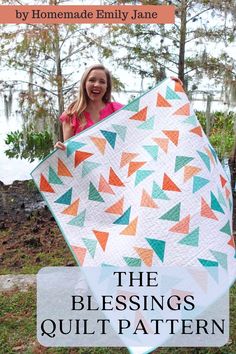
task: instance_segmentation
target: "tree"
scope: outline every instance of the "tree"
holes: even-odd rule
[[[0,65],[9,68],[25,73],[23,77],[11,80],[10,82],[2,81],[2,90],[4,90],[10,85],[15,85],[24,84],[23,89],[20,93],[19,99],[20,107],[26,123],[25,125],[31,129],[39,118],[48,117],[48,126],[53,126],[57,121],[58,116],[64,111],[65,99],[70,92],[70,97],[74,88],[78,83],[78,74],[86,65],[88,60],[97,56],[98,46],[102,39],[106,35],[105,30],[98,35],[93,26],[72,24],[68,25],[48,25],[44,24],[30,25],[21,24],[16,26],[6,25],[0,26],[1,41],[0,50]],[[46,0],[42,3],[56,6],[66,2],[63,0]],[[3,4],[18,4],[18,1],[5,0]]]
[[[213,78],[217,83],[222,82],[230,84],[234,79],[236,74],[235,69],[235,64],[232,57],[223,49],[220,51],[214,48],[214,44],[227,46],[234,41],[235,26],[234,19],[235,0],[213,0],[215,1],[201,0],[145,1],[139,1],[144,5],[170,4],[176,6],[176,23],[172,25],[114,25],[111,27],[112,45],[117,51],[119,65],[136,73],[143,78],[148,77],[153,78],[156,82],[162,79],[166,73],[178,76],[187,86],[188,81],[192,80],[192,85],[191,89],[196,89],[199,81],[205,76],[209,78]],[[132,1],[125,1],[126,5],[134,2]]]

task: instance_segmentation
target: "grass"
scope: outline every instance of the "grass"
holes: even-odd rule
[[[33,287],[26,292],[15,291],[10,293],[3,293],[0,299],[0,316],[1,320],[0,333],[0,354],[7,354],[20,353],[27,354],[37,354],[41,353],[60,354],[128,354],[127,349],[123,348],[44,348],[37,342],[36,335],[36,292]],[[230,309],[230,317],[231,321],[230,330],[230,342],[223,347],[219,348],[160,348],[152,353],[169,354],[231,354],[235,353],[236,341],[236,285],[230,289],[230,300],[231,304]]]

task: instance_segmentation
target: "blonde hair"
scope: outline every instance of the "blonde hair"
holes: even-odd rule
[[[89,98],[87,94],[85,86],[86,82],[87,79],[92,70],[102,70],[105,72],[107,81],[107,88],[105,93],[102,99],[104,103],[107,103],[111,101],[111,97],[112,81],[110,72],[101,64],[96,64],[92,66],[86,69],[86,70],[82,76],[80,83],[80,85],[78,95],[76,99],[69,105],[65,112],[71,119],[72,115],[76,114],[78,118],[80,127],[83,128],[86,123],[86,121],[84,113],[87,107],[89,102]]]

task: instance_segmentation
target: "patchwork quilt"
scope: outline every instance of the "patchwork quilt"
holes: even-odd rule
[[[79,266],[104,266],[108,265],[131,266],[179,265],[203,267],[210,272],[212,268],[227,272],[231,283],[235,275],[235,251],[232,233],[232,198],[230,184],[214,150],[203,131],[180,84],[167,78],[157,86],[133,101],[107,118],[70,139],[66,143],[66,151],[54,150],[32,173],[32,177],[56,220],[61,231]]]

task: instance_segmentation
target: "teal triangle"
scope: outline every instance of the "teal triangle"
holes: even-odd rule
[[[161,188],[159,185],[158,186],[154,180],[152,190],[152,198],[157,199],[169,200],[168,196],[166,194]]]
[[[150,118],[137,127],[137,128],[147,130],[152,130],[154,126],[154,116]]]
[[[186,165],[195,158],[191,157],[183,156],[176,156],[175,167],[175,172],[176,172]]]
[[[122,141],[125,141],[126,133],[127,131],[127,127],[125,126],[120,125],[112,124],[113,129],[114,129],[119,137]]]
[[[224,211],[218,201],[214,194],[211,191],[211,209],[222,213],[224,214]]]
[[[167,276],[165,273],[163,276],[162,274],[160,285],[160,292],[163,294],[167,293],[168,291],[173,289],[173,287],[174,287],[181,282],[182,282],[182,280],[181,278],[177,278],[172,276]]]
[[[140,267],[141,265],[141,259],[137,258],[127,257],[123,257],[127,265],[130,266]]]
[[[154,239],[146,238],[147,241],[158,257],[162,262],[164,261],[165,245],[165,241]]]
[[[229,200],[229,206],[231,212],[232,210],[232,202],[230,198]]]
[[[198,258],[199,262],[205,267],[218,267],[218,262],[209,260],[203,259]]]
[[[179,203],[176,205],[163,215],[159,218],[163,220],[178,221],[180,220],[180,211],[181,203]]]
[[[98,191],[92,183],[90,181],[89,190],[89,195],[88,199],[93,201],[104,202],[104,199],[103,199]]]
[[[136,172],[135,185],[136,186],[149,176],[155,171],[152,170],[139,170]]]
[[[143,146],[143,147],[149,154],[153,159],[154,160],[156,161],[158,157],[158,147],[157,145],[153,146],[155,145],[147,145]]]
[[[200,151],[197,151],[197,152],[204,163],[209,171],[211,170],[210,162],[210,158],[204,153]]]
[[[67,223],[70,225],[72,225],[82,227],[84,226],[85,217],[86,213],[86,210],[84,210],[84,211],[79,214],[79,215],[74,218],[69,222]]]
[[[86,145],[85,143],[75,142],[76,141],[71,141],[67,143],[66,147],[67,157],[71,155],[71,154],[77,150],[78,150],[82,147]]]
[[[98,283],[100,284],[104,281],[110,279],[111,279],[111,271],[113,274],[114,269],[116,269],[116,267],[113,267],[115,266],[107,263],[101,263],[101,267],[104,268],[98,271],[100,271]]]
[[[198,246],[199,238],[199,227],[197,228],[187,235],[181,240],[180,239],[179,243],[182,244],[190,246],[196,247]]]
[[[231,230],[230,222],[229,221],[224,225],[225,226],[221,228],[220,231],[229,235],[230,237],[232,233]]]
[[[70,205],[71,204],[72,190],[72,186],[70,189],[56,200],[55,203]]]
[[[125,110],[136,112],[140,111],[139,110],[140,99],[136,99],[130,103],[127,103],[129,104],[125,106]]]
[[[180,99],[179,95],[168,86],[167,87],[166,94],[165,98],[168,99]]]
[[[216,163],[218,162],[218,157],[215,150],[214,149],[210,144],[209,147],[211,151]]]
[[[227,270],[227,255],[224,253],[212,250],[210,250],[210,251],[214,257],[215,257],[217,261],[222,267],[223,268],[226,270]]]
[[[194,176],[193,179],[193,193],[197,192],[199,190],[204,187],[204,186],[210,182],[209,180],[202,177],[196,176]]]
[[[218,199],[221,205],[222,205],[226,207],[226,203],[224,198],[219,188],[218,189]]]
[[[193,116],[189,116],[186,120],[185,118],[184,123],[189,124],[195,126],[198,124],[197,119],[195,115],[191,115]]]
[[[84,161],[86,162],[83,162],[82,173],[82,177],[86,176],[88,174],[93,170],[100,166],[102,164],[88,161]]]
[[[100,131],[104,137],[113,149],[114,149],[115,145],[116,139],[117,134],[114,132],[104,130],[100,130]]]
[[[199,262],[204,266],[215,281],[218,282],[218,262],[213,261],[204,259],[198,259]]]
[[[129,223],[130,217],[131,207],[129,207],[118,219],[113,222],[113,224],[126,225],[130,224]]]
[[[94,258],[95,253],[97,244],[97,242],[98,241],[85,238],[82,238],[82,239],[92,258]]]
[[[56,173],[52,168],[53,167],[49,166],[49,180],[48,178],[49,183],[55,184],[59,184],[59,185],[63,184],[63,183]]]

